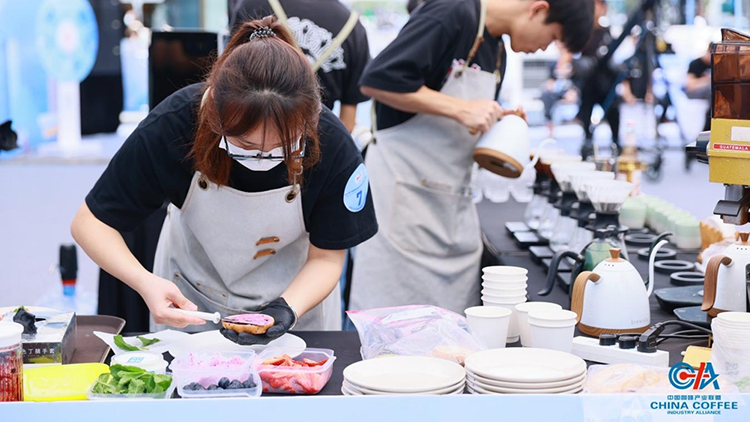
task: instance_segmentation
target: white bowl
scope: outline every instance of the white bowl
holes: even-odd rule
[[[504,290],[488,289],[484,288],[481,292],[483,296],[490,298],[499,298],[514,297],[523,296],[525,297],[527,293],[527,289],[523,288],[519,289],[512,289]]]
[[[514,276],[525,276],[528,274],[528,270],[524,268],[520,267],[510,266],[489,266],[482,269],[484,275],[511,277]]]

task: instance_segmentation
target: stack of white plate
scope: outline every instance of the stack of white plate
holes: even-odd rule
[[[527,298],[527,276],[528,270],[522,267],[504,266],[491,266],[483,268],[482,285],[482,300],[484,306],[498,306],[506,308],[511,311],[511,317],[508,328],[507,343],[513,343],[518,341],[520,335],[515,307],[518,304],[526,302]]]
[[[343,370],[344,379],[342,389],[343,395],[455,395],[463,393],[465,386],[465,371],[463,367],[455,362],[433,357],[401,356],[393,356],[360,361],[349,366]]]
[[[573,394],[581,391],[585,382],[587,368],[583,359],[569,353],[552,350],[529,348],[505,348],[482,351],[468,356],[465,363],[467,391],[473,394]]]

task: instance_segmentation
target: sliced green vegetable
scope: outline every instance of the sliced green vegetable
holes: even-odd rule
[[[120,365],[113,365],[110,369],[110,373],[100,375],[96,381],[92,391],[96,394],[155,394],[164,393],[170,386],[172,382],[171,376],[165,375],[154,374],[137,367]]]
[[[144,337],[138,336],[137,335],[137,339],[141,341],[142,345],[144,348],[154,344],[160,342],[161,340],[157,338],[149,339]]]
[[[129,351],[137,351],[141,350],[140,348],[129,344],[123,339],[123,336],[118,334],[119,335],[114,336],[114,339],[115,345],[121,349]]]

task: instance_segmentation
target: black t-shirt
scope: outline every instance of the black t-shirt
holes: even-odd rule
[[[96,217],[109,226],[121,231],[131,231],[167,200],[179,208],[184,204],[195,170],[193,161],[187,157],[194,140],[202,84],[194,84],[177,91],[157,106],[124,143],[86,198],[86,203]],[[363,209],[353,212],[344,204],[344,191],[348,181],[363,161],[347,130],[335,115],[324,107],[320,117],[319,132],[322,161],[303,173],[302,205],[305,225],[313,245],[323,249],[344,249],[355,246],[373,236],[378,228],[369,189]],[[230,176],[230,187],[247,192],[261,192],[287,186],[287,169],[283,163],[266,172],[252,172],[238,162],[233,161]]]
[[[480,4],[478,0],[429,0],[414,10],[409,20],[394,41],[387,47],[368,65],[359,85],[397,93],[414,93],[423,86],[439,91],[443,85],[454,60],[466,60],[475,41],[479,24]],[[472,63],[491,73],[496,69],[502,41],[491,36],[485,29],[484,41],[480,46]],[[413,114],[400,111],[379,103],[376,108],[378,129],[384,129],[407,121]],[[501,57],[501,74],[504,74],[506,61],[504,48]],[[495,95],[499,94],[500,84],[498,84]]]
[[[688,72],[698,78],[702,77],[706,72],[711,70],[711,63],[706,64],[700,57],[690,62]]]
[[[298,44],[305,54],[312,65],[328,47],[334,38],[338,35],[350,16],[351,11],[338,0],[280,0],[281,4],[288,17],[288,23]],[[369,100],[359,91],[358,82],[366,65],[370,61],[369,48],[366,31],[359,21],[350,34],[339,48],[327,59],[323,63],[317,73],[323,90],[323,103],[331,109],[337,100],[346,105],[354,105]],[[237,28],[241,23],[273,14],[273,10],[267,0],[239,0],[233,12],[233,29]]]

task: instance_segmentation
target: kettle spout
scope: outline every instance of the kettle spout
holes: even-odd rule
[[[654,286],[655,274],[654,268],[657,254],[661,247],[669,243],[666,239],[673,234],[670,232],[664,232],[657,237],[650,246],[649,261],[648,273],[647,286],[647,295],[649,298],[653,291]]]

